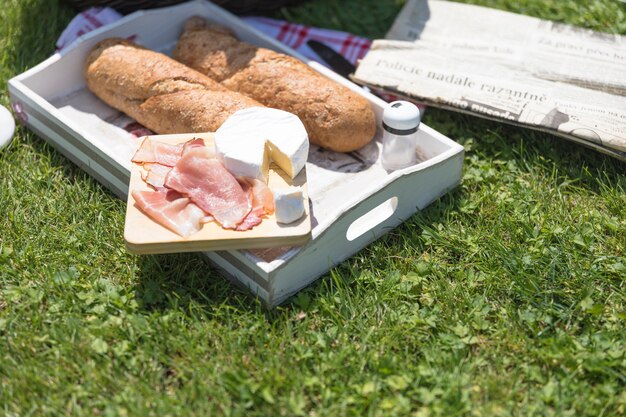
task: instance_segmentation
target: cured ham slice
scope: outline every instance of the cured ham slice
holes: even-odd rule
[[[197,232],[201,229],[201,221],[207,214],[196,205],[192,203],[190,199],[174,191],[133,191],[132,195],[138,208],[141,210],[153,220],[172,231],[184,237],[188,237]]]
[[[157,191],[136,191],[132,193],[138,208],[155,221],[186,238],[199,230],[205,222],[217,221],[222,227],[241,231],[248,230],[261,223],[263,217],[274,212],[274,204],[272,192],[263,181],[255,179],[235,179],[215,157],[215,150],[206,146],[203,139],[195,138],[183,144],[173,145],[153,141],[146,137],[134,156],[133,162],[143,164],[142,179]]]
[[[143,167],[145,171],[142,171],[141,175],[143,180],[147,183],[153,187],[158,190],[164,188],[164,184],[165,178],[171,169],[171,167],[155,163],[145,163]]]
[[[243,222],[238,225],[235,229],[235,230],[240,231],[244,231],[249,230],[256,226],[262,222],[262,219],[257,212],[253,211],[249,211],[251,212],[244,218]]]
[[[256,213],[258,216],[262,216],[272,214],[274,211],[274,201],[272,192],[265,182],[255,178],[251,178],[239,177],[238,180],[245,192],[249,193],[249,197],[251,200],[252,208],[252,212]]]
[[[213,216],[209,215],[207,215],[201,219],[200,222],[201,223],[203,224],[211,222],[215,220]]]
[[[185,154],[188,150],[199,147],[204,147],[206,146],[204,140],[200,138],[194,138],[183,144],[182,152],[181,156]]]
[[[264,214],[268,215],[274,213],[274,198],[271,190],[266,183],[260,180],[255,178],[256,179],[251,179],[252,183],[253,207],[263,207]]]
[[[133,157],[131,162],[142,163],[157,163],[172,167],[177,163],[181,156],[184,144],[172,145],[154,141],[147,137],[146,137]]]
[[[183,154],[189,150],[200,147],[205,147],[204,139],[196,138],[190,140],[183,144],[173,145],[151,140],[149,137],[146,137],[133,157],[131,162],[140,163],[155,163],[167,166],[172,167],[178,162]]]
[[[251,205],[247,195],[237,181],[223,166],[219,161],[210,157],[211,151],[205,147],[195,147],[187,150],[165,179],[165,186],[187,196],[202,209],[214,217],[217,222],[224,228],[235,229],[244,219],[251,210]]]
[[[270,189],[263,181],[256,179],[239,177],[238,180],[251,203],[252,208],[241,224],[237,226],[236,231],[243,231],[251,229],[262,222],[262,217],[270,214],[274,212],[274,204],[273,195]]]

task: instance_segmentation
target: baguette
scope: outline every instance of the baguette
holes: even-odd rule
[[[154,132],[161,134],[178,133],[190,133],[214,131],[233,113],[244,108],[263,105],[250,98],[227,89],[211,79],[162,54],[144,48],[123,39],[111,38],[99,42],[92,50],[86,60],[84,74],[89,89],[107,104],[123,112]]]
[[[353,151],[369,143],[375,135],[376,121],[374,113],[368,101],[360,95],[322,75],[295,58],[267,49],[254,46],[240,41],[224,28],[207,24],[203,18],[193,17],[186,22],[185,27],[173,54],[174,58],[208,76],[229,89],[246,95],[269,107],[277,108],[296,114],[304,124],[311,142],[331,150],[342,152]]]

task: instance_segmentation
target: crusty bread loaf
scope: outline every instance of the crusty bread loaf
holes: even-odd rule
[[[111,38],[99,42],[87,57],[84,73],[88,88],[97,96],[111,106],[123,112],[154,132],[162,134],[173,133],[186,133],[215,131],[231,114],[240,109],[262,105],[253,99],[238,93],[230,91],[208,77],[164,55],[144,48],[123,39]]]
[[[335,151],[346,152],[360,148],[372,140],[376,130],[375,116],[368,101],[360,95],[322,75],[297,59],[280,53],[241,42],[226,30],[218,26],[208,25],[202,18],[194,17],[188,21],[173,54],[174,58],[219,82],[228,89],[242,93],[268,106],[291,112],[299,116],[306,128],[311,142]]]

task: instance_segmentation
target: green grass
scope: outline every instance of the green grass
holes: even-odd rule
[[[124,204],[24,127],[19,127],[12,145],[0,152],[0,416],[72,415],[264,415],[561,416],[617,416],[626,414],[626,196],[626,164],[552,136],[440,110],[429,109],[424,122],[466,146],[463,185],[333,270],[278,309],[267,311],[259,302],[227,282],[203,259],[194,255],[134,256],[126,252],[123,241]],[[0,103],[8,105],[6,80],[43,60],[54,51],[54,41],[74,14],[66,5],[44,0],[0,0]],[[374,37],[383,35],[402,5],[396,1],[319,0],[276,12],[274,16]],[[484,1],[472,2],[626,35],[625,7],[616,1]]]

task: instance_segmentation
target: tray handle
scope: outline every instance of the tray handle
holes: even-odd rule
[[[398,207],[398,196],[392,196],[361,216],[354,220],[348,227],[345,235],[347,240],[351,242],[357,239],[380,224],[391,217],[396,211]]]

